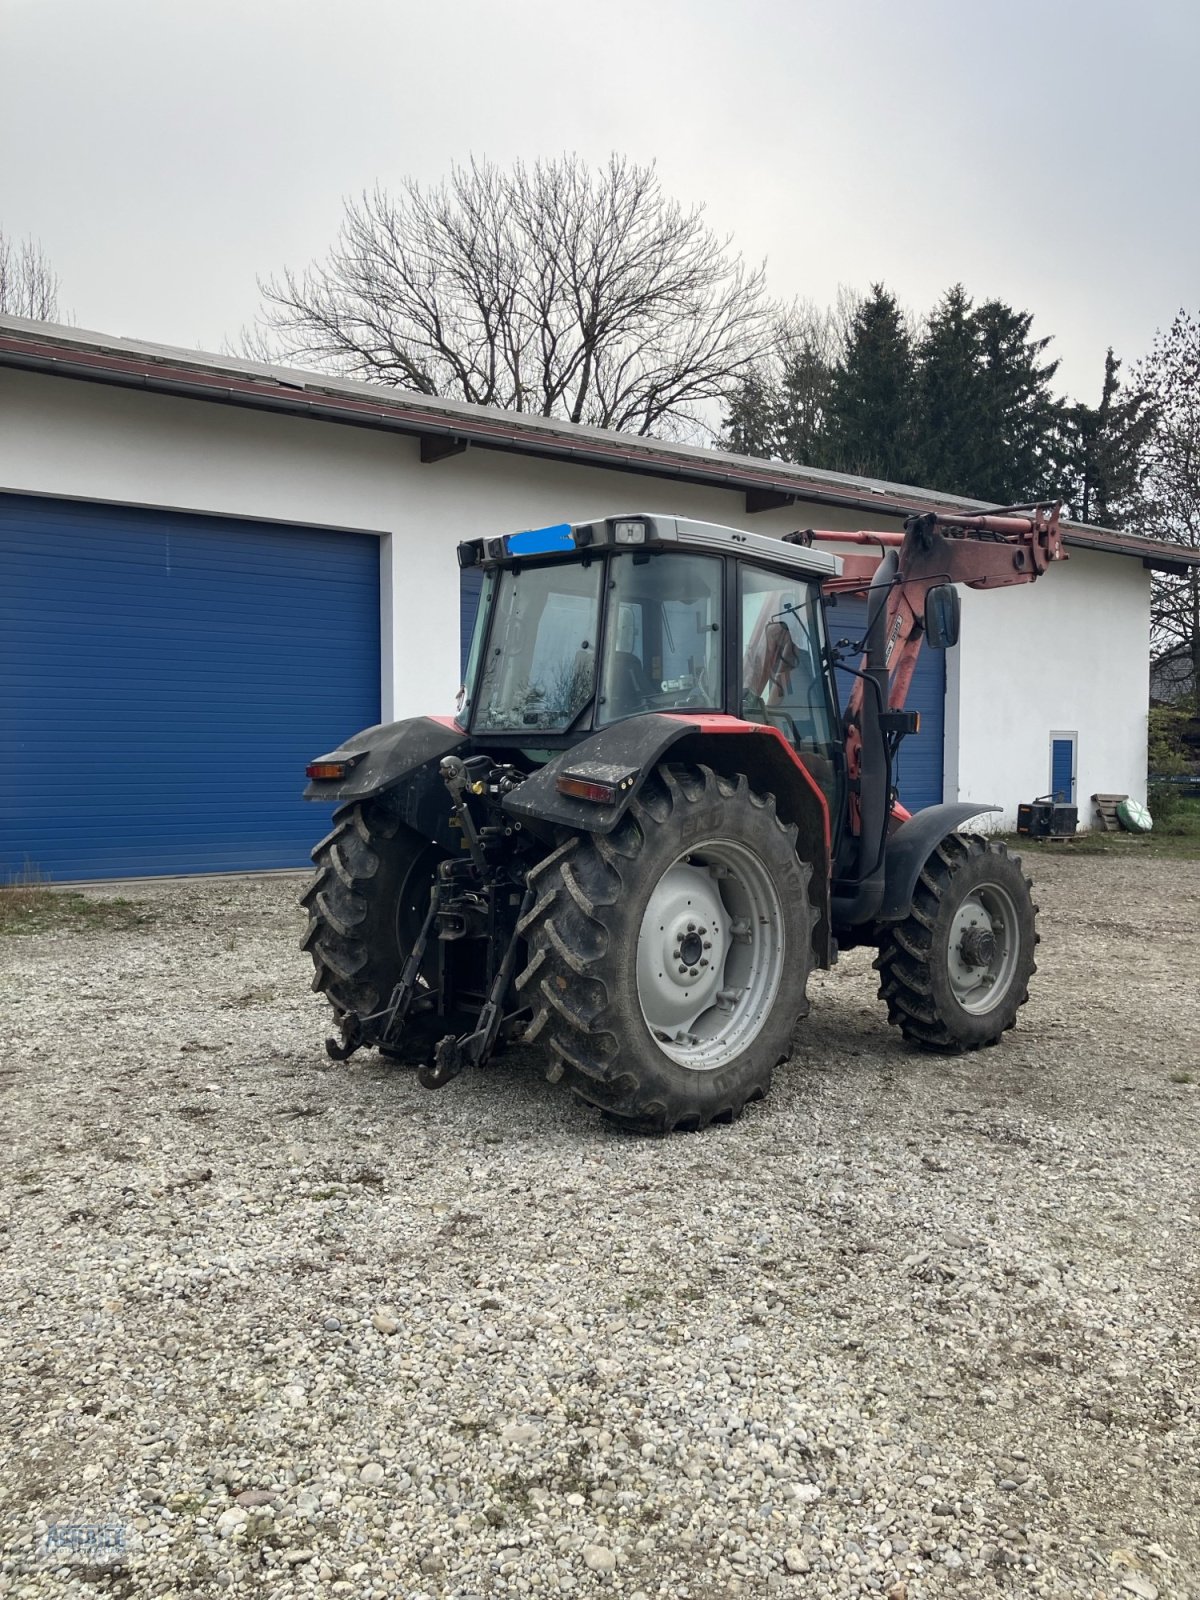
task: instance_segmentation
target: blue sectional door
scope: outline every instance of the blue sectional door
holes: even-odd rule
[[[373,536],[0,494],[0,879],[31,872],[55,880],[294,867],[306,864],[311,845],[327,828],[329,809],[302,802],[305,763],[380,716],[379,551]]]
[[[943,801],[943,759],[945,703],[945,653],[922,648],[907,701],[907,708],[921,713],[921,732],[903,739],[894,775],[901,803],[912,812]],[[866,601],[843,596],[826,613],[831,639],[861,641],[866,629]],[[839,696],[844,708],[856,681],[850,673],[838,671]],[[858,656],[848,655],[855,668],[861,666]]]

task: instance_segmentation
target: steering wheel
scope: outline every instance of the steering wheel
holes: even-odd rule
[[[706,668],[702,667],[694,673],[694,683],[693,687],[678,704],[684,707],[698,707],[711,705],[712,702],[707,683]]]

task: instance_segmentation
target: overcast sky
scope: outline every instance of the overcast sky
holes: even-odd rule
[[[754,260],[766,257],[772,291],[829,302],[842,282],[863,288],[881,278],[912,308],[924,311],[950,282],[1029,308],[1063,360],[1062,387],[1082,398],[1098,390],[1106,344],[1132,359],[1182,305],[1200,306],[1200,5],[1190,0],[596,0],[491,0],[0,0],[0,229],[39,239],[62,278],[62,300],[81,327],[218,350],[257,310],[256,274],[321,256],[339,224],[342,195],[411,175],[433,181],[472,152],[503,162],[572,150],[597,163],[614,150],[657,163],[666,190],[685,202],[704,201],[710,222]]]

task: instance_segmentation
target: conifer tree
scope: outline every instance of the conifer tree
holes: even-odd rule
[[[907,321],[895,297],[877,282],[855,312],[845,336],[843,355],[833,375],[829,403],[829,464],[842,471],[910,483],[916,477],[913,426],[914,370],[912,343]]]
[[[723,431],[719,441],[720,448],[736,454],[774,459],[780,456],[779,425],[780,397],[776,383],[766,368],[755,366],[742,376],[726,406]]]
[[[982,349],[971,301],[960,283],[949,289],[928,317],[916,349],[916,418],[918,481],[927,487],[969,496],[974,494],[985,452],[982,438],[984,401]]]
[[[832,315],[809,308],[793,323],[784,347],[778,390],[778,422],[780,454],[788,461],[819,468],[831,466],[829,447],[829,412],[834,375],[835,339]]]
[[[1050,341],[1049,337],[1035,338],[1031,335],[1032,314],[994,300],[980,305],[973,314],[982,362],[982,398],[979,416],[981,454],[978,469],[966,494],[1000,504],[1023,502],[1058,492],[1061,466],[1059,442],[1063,425],[1063,407],[1049,391],[1059,362],[1042,359]]]
[[[1144,470],[1146,447],[1154,429],[1156,413],[1149,390],[1139,386],[1126,391],[1118,375],[1121,364],[1110,345],[1106,355],[1103,386],[1099,405],[1094,408],[1080,402],[1070,409],[1069,421],[1074,483],[1070,499],[1072,513],[1082,521],[1115,528],[1123,526],[1135,504]]]

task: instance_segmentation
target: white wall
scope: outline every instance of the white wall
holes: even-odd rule
[[[1145,799],[1148,687],[1150,576],[1137,559],[1072,548],[1068,561],[1051,568],[1036,584],[995,592],[963,591],[961,643],[948,657],[945,798],[1002,802],[1004,825],[1014,826],[1016,804],[1050,792],[1050,736],[1077,733],[1077,800],[1082,828],[1094,824],[1093,792],[1121,792]]]
[[[900,527],[897,520],[806,504],[750,517],[741,492],[474,449],[429,466],[420,464],[417,440],[383,432],[0,369],[0,490],[146,505],[381,534],[384,718],[451,709],[459,678],[458,573],[454,548],[461,539],[634,510],[688,515],[777,536],[796,527]],[[1017,803],[1049,789],[1049,730],[1078,730],[1080,819],[1090,821],[1089,795],[1095,790],[1144,794],[1148,647],[1149,576],[1136,560],[1077,551],[1036,585],[993,594],[964,593],[962,643],[948,659],[945,797],[1003,801],[1011,822]]]
[[[0,368],[0,490],[180,509],[384,535],[381,634],[383,644],[383,717],[452,711],[460,677],[457,543],[464,539],[635,510],[694,516],[767,534],[808,526],[856,528],[862,514],[806,505],[748,517],[742,494],[619,472],[474,449],[435,464],[421,465],[416,438]]]

